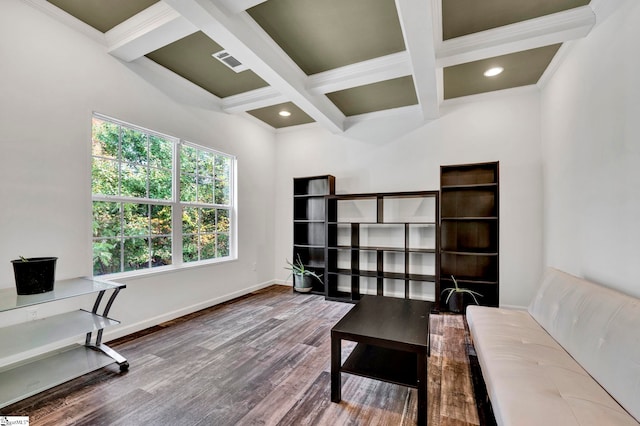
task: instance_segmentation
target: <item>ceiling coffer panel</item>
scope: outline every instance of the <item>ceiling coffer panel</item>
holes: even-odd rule
[[[343,90],[327,94],[327,97],[347,116],[352,116],[377,111],[418,104],[415,87],[411,76],[397,78]]]
[[[405,50],[404,40],[394,0],[269,0],[247,10],[249,14],[306,74],[310,75]]]
[[[94,28],[104,33],[121,23],[154,4],[159,0],[47,0],[47,1]]]
[[[560,44],[548,46],[458,65],[444,68],[444,98],[448,99],[511,88],[536,84],[559,49]],[[503,72],[493,77],[485,77],[484,74],[489,68],[499,67],[503,68]]]
[[[217,96],[222,98],[267,86],[267,83],[250,70],[237,73],[211,55],[224,49],[203,33],[197,32],[146,55],[150,59]]]
[[[590,0],[464,0],[442,0],[442,18],[443,40],[454,38],[519,22],[590,4]]]
[[[251,115],[277,129],[281,128],[310,123],[315,121],[303,111],[291,102],[287,102],[253,110],[247,112]],[[279,115],[283,111],[287,112],[291,115]]]

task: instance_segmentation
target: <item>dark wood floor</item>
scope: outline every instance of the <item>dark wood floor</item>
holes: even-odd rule
[[[29,415],[31,426],[44,425],[343,425],[410,425],[416,422],[416,390],[349,375],[343,375],[342,403],[330,403],[330,329],[353,305],[326,301],[322,297],[292,293],[290,287],[272,286],[245,297],[201,311],[110,343],[130,361],[130,371],[121,374],[115,364],[0,410],[3,415]],[[429,363],[429,426],[478,425],[478,420],[465,346],[468,339],[461,316],[432,315],[432,348]],[[354,346],[343,343],[344,355]]]

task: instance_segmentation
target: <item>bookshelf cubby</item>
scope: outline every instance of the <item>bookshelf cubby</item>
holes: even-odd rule
[[[326,241],[325,256],[326,262],[325,275],[326,299],[354,302],[365,294],[437,301],[439,297],[439,233],[437,229],[439,221],[439,191],[418,191],[408,192],[330,195],[326,197]]]

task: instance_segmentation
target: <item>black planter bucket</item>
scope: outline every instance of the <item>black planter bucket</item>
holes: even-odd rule
[[[26,261],[19,259],[10,261],[13,265],[17,292],[18,295],[29,295],[43,293],[53,290],[55,278],[55,270],[57,257],[37,257],[33,258],[27,258]]]

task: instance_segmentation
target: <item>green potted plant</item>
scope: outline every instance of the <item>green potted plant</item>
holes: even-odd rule
[[[314,271],[306,268],[302,262],[299,253],[297,259],[293,262],[286,261],[289,266],[284,268],[291,271],[291,272],[287,279],[293,275],[294,287],[295,292],[307,293],[311,291],[313,287],[313,280],[316,279],[322,284],[321,275],[317,275]]]
[[[451,312],[460,313],[464,313],[466,306],[470,303],[465,303],[464,298],[465,294],[469,294],[477,306],[479,304],[476,296],[482,297],[482,294],[471,290],[459,287],[455,277],[451,275],[454,285],[454,287],[444,289],[441,294],[443,295],[447,293],[445,302],[448,306]]]

